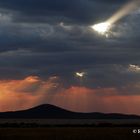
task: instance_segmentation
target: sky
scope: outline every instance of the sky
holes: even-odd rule
[[[140,34],[140,10],[139,6],[114,24],[107,36],[100,35],[92,29],[91,26],[98,23],[103,22],[108,19],[113,15],[127,3],[132,0],[118,0],[116,1],[110,0],[29,0],[0,0],[0,112],[8,111],[21,110],[42,104],[53,104],[73,111],[84,112],[100,112],[111,113],[140,114],[139,105],[140,107],[140,48],[139,44]],[[82,74],[82,77],[81,77],[76,73]]]

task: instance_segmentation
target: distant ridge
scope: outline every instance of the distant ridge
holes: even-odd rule
[[[56,106],[47,104],[45,104],[33,108],[21,111],[9,112],[0,113],[0,118],[7,119],[140,119],[140,116],[134,115],[127,115],[114,113],[110,114],[100,113],[78,113],[66,110]]]

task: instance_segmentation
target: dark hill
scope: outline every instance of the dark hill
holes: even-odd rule
[[[52,105],[44,104],[46,105],[41,105],[27,110],[11,112],[0,113],[0,118],[9,119],[13,118],[24,119],[56,119],[140,119],[140,116],[134,115],[114,114],[116,113],[112,114],[96,113],[78,113],[66,110]]]

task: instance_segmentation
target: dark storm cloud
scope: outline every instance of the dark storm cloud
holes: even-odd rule
[[[87,23],[92,23],[96,20],[101,20],[107,18],[107,16],[111,16],[112,12],[115,12],[116,9],[117,11],[119,7],[127,1],[127,0],[118,1],[116,2],[109,0],[103,1],[105,0],[72,0],[70,1],[62,0],[15,0],[9,1],[11,0],[1,0],[0,3],[0,7],[9,10],[13,10],[17,12],[17,13],[14,18],[14,20],[20,21],[33,22],[52,22],[54,23],[62,21],[62,20],[67,22],[68,23],[80,23],[78,24]]]
[[[109,38],[101,36],[94,32],[92,30],[89,26],[99,21],[104,21],[116,12],[128,0],[119,0],[115,1],[109,0],[73,0],[69,1],[63,0],[0,0],[0,74],[0,79],[17,79],[26,77],[29,75],[37,75],[43,78],[47,78],[53,75],[57,75],[61,77],[66,85],[64,86],[81,85],[78,80],[73,74],[77,71],[84,71],[88,73],[82,84],[84,86],[92,88],[105,87],[115,87],[121,89],[130,85],[134,85],[138,83],[140,78],[138,73],[132,72],[128,72],[128,68],[129,64],[133,64],[140,65],[139,40],[140,35],[139,26],[140,22],[139,18],[140,16],[139,12],[134,13],[121,21],[112,28],[112,32]]]

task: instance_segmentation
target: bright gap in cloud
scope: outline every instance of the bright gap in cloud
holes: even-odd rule
[[[90,27],[92,28],[92,29],[100,34],[104,35],[110,30],[111,26],[111,24],[107,22],[103,22],[103,23],[96,24]]]

